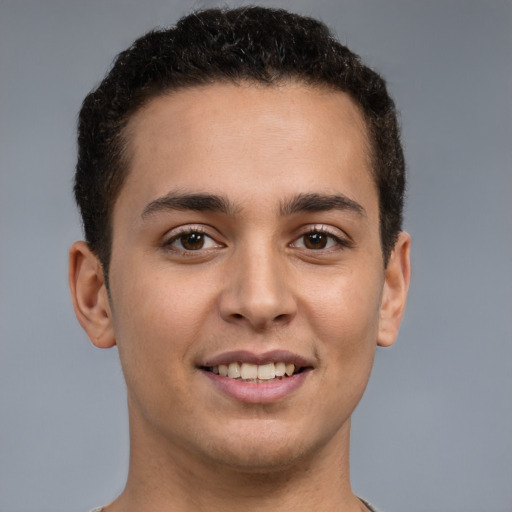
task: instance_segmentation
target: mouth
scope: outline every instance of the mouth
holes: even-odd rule
[[[309,368],[305,366],[299,366],[289,362],[280,361],[261,364],[256,364],[238,361],[233,361],[228,363],[211,366],[203,366],[201,369],[208,372],[235,380],[252,383],[259,383],[277,381],[289,378],[303,372]]]
[[[212,386],[222,394],[234,400],[251,404],[267,404],[280,402],[294,395],[308,381],[314,367],[314,361],[302,357],[287,351],[277,350],[260,353],[241,350],[220,354],[209,359],[201,362],[198,368]]]

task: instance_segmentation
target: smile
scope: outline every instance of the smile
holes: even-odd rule
[[[282,401],[295,394],[305,384],[315,367],[315,361],[309,358],[305,358],[285,350],[273,350],[262,353],[243,350],[235,350],[213,356],[206,360],[201,361],[198,368],[209,383],[223,395],[240,402],[256,404],[268,404]]]
[[[206,370],[218,375],[234,379],[239,379],[248,382],[265,382],[277,379],[281,379],[290,377],[296,373],[300,372],[301,368],[296,368],[295,364],[282,362],[269,363],[260,365],[248,363],[234,362],[227,364],[220,364],[216,366],[205,368]]]

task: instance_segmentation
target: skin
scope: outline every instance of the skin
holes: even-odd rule
[[[84,242],[74,243],[70,255],[70,283],[77,317],[95,345],[106,349],[117,344],[127,385],[131,436],[130,470],[126,489],[107,511],[143,511],[254,510],[303,511],[316,509],[353,511],[366,509],[351,491],[348,464],[350,417],[367,385],[377,345],[388,346],[395,341],[403,311],[410,277],[409,236],[401,232],[386,269],[383,264],[379,233],[378,194],[370,173],[365,123],[357,107],[345,93],[291,83],[278,86],[217,84],[180,91],[154,99],[132,117],[127,131],[130,171],[114,207],[109,301],[100,264]],[[245,403],[219,390],[199,367],[207,361],[233,349],[258,354],[281,349],[306,359],[310,368],[299,386],[277,401]],[[228,208],[201,211],[169,207],[187,196],[199,194],[219,197]],[[202,233],[204,245],[192,251],[183,246],[183,233]],[[343,207],[326,208],[322,197],[348,198]],[[297,198],[308,195],[319,211],[307,211]]]

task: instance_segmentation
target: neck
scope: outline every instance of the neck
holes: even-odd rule
[[[295,460],[279,467],[253,468],[228,466],[196,456],[181,447],[171,446],[163,439],[145,435],[144,430],[131,424],[131,447],[129,475],[125,489],[116,501],[106,508],[105,512],[197,512],[201,511],[216,512],[253,512],[268,509],[278,512],[292,511],[297,512],[319,509],[333,511],[359,511],[367,509],[352,493],[349,476],[349,437],[350,425],[348,421],[346,426],[323,446],[319,447],[312,453],[300,456]]]

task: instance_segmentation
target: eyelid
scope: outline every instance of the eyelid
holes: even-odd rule
[[[322,224],[312,224],[310,225],[302,226],[298,231],[296,236],[290,245],[292,246],[301,238],[306,235],[313,233],[321,233],[326,235],[335,241],[338,246],[342,248],[349,248],[353,246],[353,240],[342,230],[333,226]],[[333,248],[322,249],[325,251],[332,250]],[[314,251],[317,252],[321,252],[322,248]],[[310,249],[305,249],[308,250],[314,250]]]
[[[199,249],[195,251],[188,250],[175,247],[172,244],[182,236],[187,234],[198,233],[209,238],[215,242],[216,248],[221,248],[226,246],[223,243],[218,241],[219,237],[212,233],[213,229],[203,225],[197,224],[189,224],[185,225],[179,226],[168,231],[164,236],[161,245],[164,249],[171,250],[185,254],[198,253],[204,252],[214,248]]]

